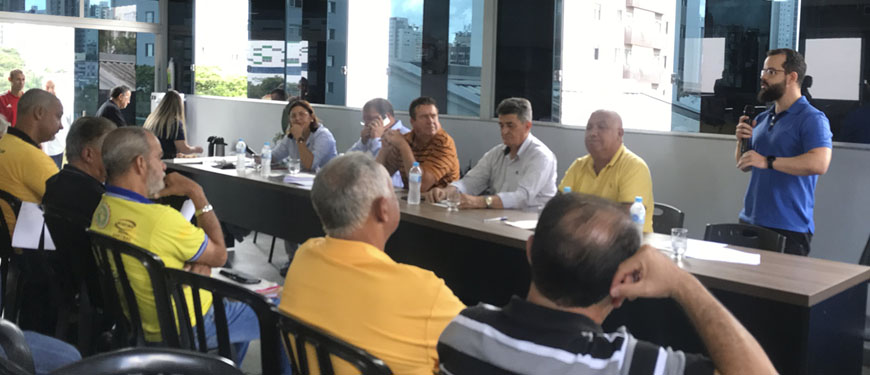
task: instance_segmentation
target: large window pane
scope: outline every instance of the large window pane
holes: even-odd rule
[[[591,112],[603,108],[615,110],[622,116],[625,128],[657,130],[671,130],[671,92],[670,77],[673,59],[673,27],[675,7],[673,1],[657,0],[629,0],[624,2],[592,1],[565,1],[563,13],[561,122],[573,124],[584,124]]]
[[[867,39],[870,34],[870,24],[867,20],[870,9],[870,0],[859,0],[848,2],[825,0],[801,1],[800,18],[800,47],[806,58],[807,66],[807,76],[804,81],[804,94],[815,107],[823,111],[829,119],[835,141],[862,143],[870,143],[870,59],[870,47]]]
[[[247,58],[249,45],[248,36],[248,0],[223,0],[220,6],[199,6],[195,7],[195,88],[196,94],[229,97],[247,97]]]
[[[411,101],[420,95],[421,91],[422,28],[423,22],[423,0],[392,0],[389,25],[389,65],[388,98],[395,108],[404,110],[408,108]]]
[[[79,0],[5,0],[0,2],[0,11],[4,11],[24,13],[69,16],[79,16]]]
[[[450,4],[449,37],[448,94],[447,113],[452,114],[478,116],[480,111],[480,81],[482,61],[483,17],[483,0],[452,0]]]
[[[109,19],[138,22],[159,23],[159,0],[85,0],[85,16],[90,18]]]

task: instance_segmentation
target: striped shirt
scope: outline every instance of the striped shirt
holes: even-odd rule
[[[699,355],[689,354],[637,340],[622,327],[611,333],[604,333],[601,327],[586,316],[551,309],[514,297],[503,309],[484,304],[465,309],[447,327],[441,335],[437,349],[439,354],[441,371],[445,374],[620,374],[624,375],[645,374],[712,374],[714,369],[709,359]]]
[[[432,186],[441,188],[445,187],[452,182],[458,180],[460,176],[460,167],[453,139],[443,129],[439,129],[427,145],[421,148],[415,147],[415,133],[413,130],[407,134],[403,135],[411,147],[413,153],[415,158],[420,164],[424,176],[428,174],[434,176],[436,183]],[[401,158],[389,158],[386,166],[388,171],[396,169],[401,172],[402,179],[406,187],[408,186],[407,170],[403,170]]]

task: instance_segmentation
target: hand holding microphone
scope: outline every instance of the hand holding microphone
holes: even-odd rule
[[[736,130],[736,136],[740,144],[740,154],[745,153],[751,149],[751,141],[753,129],[756,123],[753,119],[754,115],[754,105],[746,105],[743,110],[743,114],[740,118]]]

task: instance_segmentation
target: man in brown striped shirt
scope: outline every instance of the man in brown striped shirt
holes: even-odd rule
[[[382,135],[383,149],[378,153],[377,161],[383,165],[391,175],[399,170],[406,188],[409,184],[407,175],[414,162],[419,162],[423,171],[421,187],[421,192],[425,192],[434,187],[444,188],[450,183],[459,179],[459,172],[460,168],[453,139],[442,129],[438,119],[438,110],[435,100],[429,97],[420,97],[411,102],[409,111],[411,119],[412,131],[404,135],[397,131],[391,130]]]

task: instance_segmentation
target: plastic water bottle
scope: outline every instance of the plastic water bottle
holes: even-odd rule
[[[270,142],[265,142],[260,154],[261,160],[261,176],[264,178],[268,178],[271,172],[271,167],[272,151],[270,146]]]
[[[630,208],[630,212],[631,218],[637,227],[639,232],[642,237],[643,233],[646,213],[643,203],[643,198],[640,196],[636,196],[634,202]]]
[[[414,162],[412,167],[409,171],[408,177],[409,181],[409,187],[408,204],[413,205],[420,205],[421,196],[420,194],[422,178],[422,171],[419,166],[419,162]]]
[[[245,153],[247,146],[243,139],[240,137],[235,147],[236,151],[236,171],[239,176],[245,176]]]
[[[570,186],[565,186],[563,189],[563,193],[566,194],[571,193],[571,191],[572,191]]]

